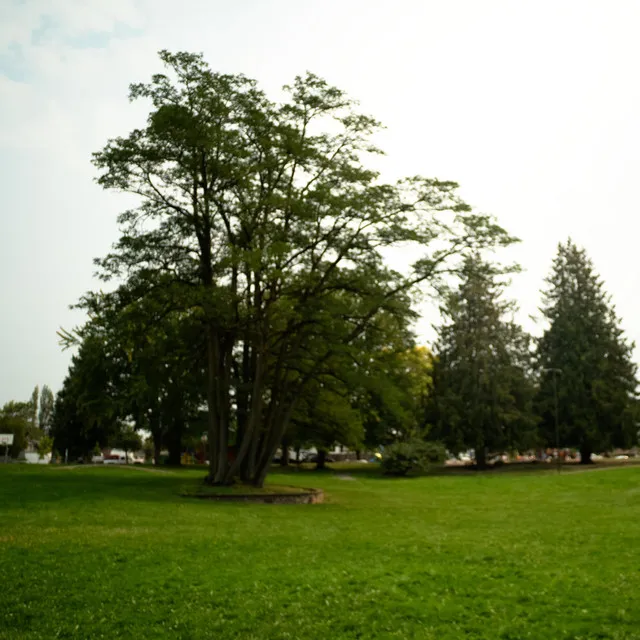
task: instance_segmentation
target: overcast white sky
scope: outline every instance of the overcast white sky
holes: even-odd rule
[[[71,357],[57,345],[56,329],[80,324],[83,316],[67,309],[86,290],[94,286],[92,258],[104,254],[118,235],[114,216],[125,206],[122,198],[98,189],[89,157],[111,136],[123,134],[141,122],[142,110],[126,101],[128,83],[145,80],[160,68],[155,53],[162,48],[203,52],[215,71],[246,73],[272,92],[307,70],[317,73],[361,101],[362,109],[381,119],[388,128],[382,138],[389,174],[420,174],[459,181],[462,195],[480,211],[494,213],[506,228],[523,239],[516,255],[527,271],[518,277],[511,291],[521,305],[523,319],[537,310],[540,289],[558,242],[570,236],[587,248],[615,301],[629,336],[640,343],[640,302],[637,295],[637,183],[640,172],[640,37],[640,3],[636,0],[446,0],[181,0],[2,0],[0,8],[0,400],[27,399],[35,384],[59,388]],[[425,342],[436,319],[430,312],[418,326]]]

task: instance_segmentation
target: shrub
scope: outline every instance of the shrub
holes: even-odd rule
[[[442,462],[445,458],[446,454],[444,446],[436,442],[427,442],[417,439],[395,443],[385,448],[381,465],[384,473],[388,475],[405,476],[411,471],[426,471],[432,463]]]

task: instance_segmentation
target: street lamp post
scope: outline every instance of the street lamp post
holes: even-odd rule
[[[557,459],[557,470],[559,474],[560,472],[559,438],[559,429],[558,406],[557,381],[557,374],[562,374],[562,370],[558,368],[545,368],[544,372],[551,372],[553,375],[554,401],[555,434]]]

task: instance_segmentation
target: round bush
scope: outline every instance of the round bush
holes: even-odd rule
[[[384,473],[388,475],[404,476],[413,471],[426,471],[432,463],[442,462],[445,458],[446,452],[442,444],[435,442],[426,442],[422,440],[411,440],[392,444],[385,448],[381,464]]]

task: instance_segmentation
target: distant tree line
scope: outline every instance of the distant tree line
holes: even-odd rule
[[[0,433],[13,435],[13,443],[9,450],[9,455],[13,458],[17,457],[22,451],[30,447],[37,451],[43,456],[51,452],[52,440],[52,429],[54,405],[54,394],[48,386],[44,385],[41,391],[37,385],[28,401],[8,401],[0,410]],[[0,456],[4,454],[4,448],[0,446]]]
[[[90,315],[86,325],[61,335],[65,345],[78,347],[52,413],[55,445],[85,456],[129,425],[151,432],[155,459],[166,446],[170,463],[179,464],[182,449],[199,447],[206,433],[209,483],[222,484],[240,480],[262,485],[278,448],[316,446],[321,461],[336,442],[357,450],[400,442],[440,440],[453,452],[473,447],[480,467],[490,451],[554,445],[556,406],[562,444],[579,448],[585,461],[596,448],[634,443],[637,430],[636,371],[611,304],[585,253],[570,242],[560,246],[541,310],[549,325],[539,341],[532,340],[513,319],[514,306],[503,298],[509,272],[493,259],[494,252],[517,241],[490,217],[476,213],[457,196],[457,184],[417,176],[386,184],[364,161],[380,152],[371,141],[380,124],[362,113],[344,93],[312,74],[296,78],[282,102],[275,103],[246,76],[213,73],[200,55],[160,52],[167,73],[154,75],[149,83],[131,85],[131,99],[144,99],[152,106],[146,123],[93,155],[102,187],[135,195],[140,205],[119,215],[121,237],[107,256],[96,261],[101,279],[115,284],[109,292],[88,292],[77,305]],[[439,295],[444,317],[433,352],[417,347],[411,328],[416,315],[412,304],[423,294]],[[391,248],[418,248],[421,256],[403,273],[390,269],[384,255]]]

